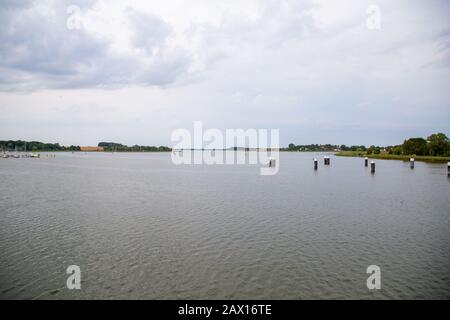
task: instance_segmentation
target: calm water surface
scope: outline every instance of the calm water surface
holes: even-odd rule
[[[325,167],[320,160],[318,172],[313,171],[312,158],[321,154],[301,153],[281,153],[279,174],[272,176],[261,176],[257,165],[172,165],[170,153],[58,153],[54,159],[0,159],[0,299],[128,299],[299,299],[322,298],[340,299],[357,298],[450,298],[450,181],[447,177],[445,164],[417,163],[413,171],[406,162],[377,160],[377,172],[373,176],[360,158],[331,157],[331,166]],[[373,263],[381,268],[382,290],[369,291],[366,286],[366,268]],[[82,274],[82,290],[66,289],[66,267],[73,264],[80,266]]]

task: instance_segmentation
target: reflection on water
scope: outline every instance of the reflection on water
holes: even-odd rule
[[[308,153],[280,153],[278,174],[264,177],[259,174],[260,165],[173,165],[170,153],[58,153],[55,159],[0,159],[0,298],[82,299],[86,298],[207,299],[396,298],[450,298],[450,197],[450,181],[446,176],[446,164],[429,164],[417,162],[413,171],[407,162],[376,160],[376,174],[372,175],[361,158],[343,158],[331,156],[331,166],[323,166],[323,155]],[[370,292],[366,286],[366,268],[373,263],[381,267],[383,289]],[[66,268],[73,264],[80,266],[82,274],[82,290],[66,289]],[[319,170],[313,171],[313,157],[319,158]]]

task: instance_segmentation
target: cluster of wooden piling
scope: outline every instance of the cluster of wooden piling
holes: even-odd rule
[[[372,174],[375,174],[376,170],[376,166],[375,161],[372,160],[370,163],[370,169]],[[331,164],[331,160],[329,156],[324,156],[324,165],[329,165]],[[318,159],[314,157],[313,162],[314,170],[318,171]],[[271,158],[270,157],[269,163],[269,167],[275,167],[276,165],[275,159]],[[415,160],[414,158],[410,158],[410,169],[414,169],[415,165]],[[367,167],[369,166],[369,161],[368,157],[364,157],[364,166]],[[447,171],[449,178],[450,176],[450,162],[448,162],[447,167]]]
[[[324,156],[324,165],[330,165],[330,157],[328,156]],[[314,158],[314,170],[318,170],[318,162],[317,158]]]
[[[375,166],[375,161],[371,161],[371,173],[374,174],[375,174],[376,164]],[[364,166],[367,167],[368,167],[368,163],[369,161],[368,157],[365,157],[364,160]]]
[[[370,163],[370,169],[372,174],[375,174],[376,170],[376,166],[375,161],[372,160]],[[328,156],[324,156],[324,165],[330,165],[330,157]],[[410,169],[414,169],[415,164],[415,160],[414,158],[410,158]],[[313,161],[314,165],[314,170],[318,170],[318,161],[315,157]],[[368,157],[365,157],[364,160],[364,166],[367,167],[369,166],[369,161]],[[450,177],[450,162],[448,162],[447,167],[448,176]]]

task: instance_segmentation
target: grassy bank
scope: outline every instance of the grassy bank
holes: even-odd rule
[[[359,151],[342,151],[335,154],[336,156],[357,157],[366,157],[374,159],[393,160],[397,160],[408,161],[412,157],[417,161],[442,163],[450,162],[450,156],[445,157],[439,156],[426,156],[406,155],[402,155],[384,154],[386,153],[378,154],[371,154],[367,155],[365,152]]]

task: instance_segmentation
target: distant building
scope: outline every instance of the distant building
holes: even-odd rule
[[[87,152],[87,151],[91,152],[95,152],[104,151],[104,148],[103,147],[91,146],[80,146],[80,151],[83,151]]]

